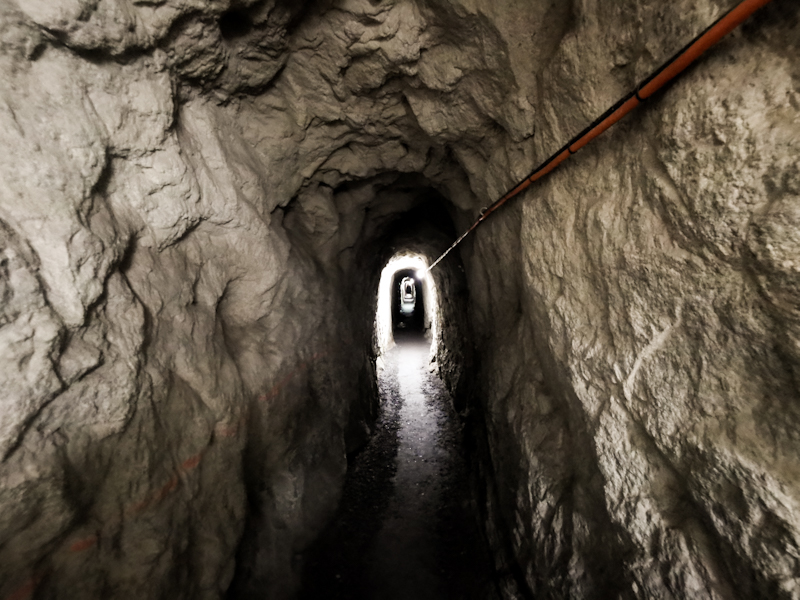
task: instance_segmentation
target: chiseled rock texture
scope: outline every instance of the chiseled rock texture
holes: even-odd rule
[[[0,0],[0,598],[292,598],[305,549],[335,509],[347,458],[368,436],[375,413],[374,315],[379,271],[397,250],[415,250],[432,259],[488,205],[731,5],[729,0],[315,0]],[[493,217],[432,273],[442,302],[438,364],[473,435],[485,520],[507,598],[800,598],[800,38],[800,7],[791,0],[775,0],[665,91]]]
[[[800,6],[777,0],[714,49],[664,93],[583,150],[475,236],[467,271],[482,358],[481,381],[494,483],[489,492],[496,537],[508,549],[509,567],[536,598],[800,598],[800,329],[800,194]],[[515,68],[520,88],[528,90],[537,115],[536,157],[545,158],[716,18],[732,2],[595,2],[572,2],[560,37],[527,73]],[[497,29],[511,36],[519,26],[538,35],[537,22],[508,23],[496,16]]]

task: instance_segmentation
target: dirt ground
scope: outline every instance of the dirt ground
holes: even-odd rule
[[[313,548],[306,553],[301,600],[487,600],[496,598],[491,557],[481,538],[468,480],[460,427],[442,382],[427,370],[429,345],[420,335],[398,334],[396,347],[388,354],[385,368],[379,374],[382,407],[377,429],[370,443],[351,460],[338,516]]]

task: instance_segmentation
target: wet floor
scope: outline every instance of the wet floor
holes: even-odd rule
[[[351,461],[338,515],[316,546],[307,553],[301,600],[341,599],[354,600],[489,600],[496,598],[492,581],[491,559],[482,541],[471,497],[459,425],[443,383],[428,370],[429,345],[421,336],[396,335],[397,346],[388,354],[385,367],[379,374],[382,409],[373,440]]]

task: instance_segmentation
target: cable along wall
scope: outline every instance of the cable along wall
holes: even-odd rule
[[[759,9],[769,4],[773,0],[744,0],[717,20],[685,47],[643,81],[632,91],[618,101],[593,122],[542,163],[528,176],[491,205],[481,210],[479,218],[441,255],[431,264],[430,269],[435,267],[472,232],[498,209],[508,201],[522,193],[533,183],[549,174],[570,157],[614,125],[679,75],[706,51],[750,17]]]

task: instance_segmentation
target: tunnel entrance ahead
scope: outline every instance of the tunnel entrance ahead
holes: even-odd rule
[[[303,587],[299,597],[304,600],[411,600],[493,600],[499,597],[495,590],[493,560],[482,535],[469,477],[462,429],[451,398],[439,375],[428,367],[437,355],[438,330],[442,326],[437,284],[439,273],[428,273],[426,257],[402,251],[388,261],[381,273],[375,320],[378,386],[381,400],[372,438],[362,450],[350,458],[341,503],[335,519],[313,547],[304,554]]]
[[[437,353],[437,336],[439,328],[439,306],[432,274],[427,273],[428,261],[422,256],[408,252],[401,252],[391,258],[382,270],[380,278],[375,319],[376,352],[379,358],[379,366],[388,351],[394,346],[397,336],[414,334],[423,336],[430,344],[429,357],[434,358]],[[414,310],[404,310],[403,294],[409,279],[413,284]]]
[[[393,277],[391,286],[392,296],[391,312],[392,316],[392,331],[394,336],[401,332],[424,334],[426,318],[425,311],[425,294],[420,271],[411,269],[397,270]]]

